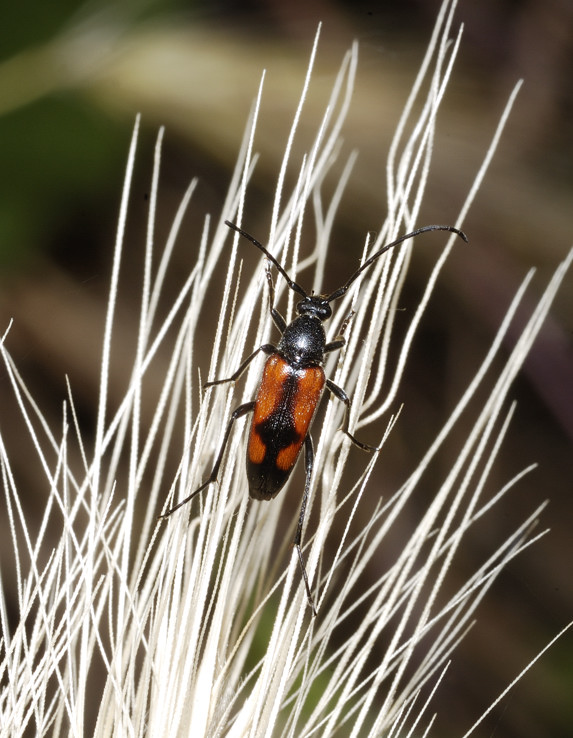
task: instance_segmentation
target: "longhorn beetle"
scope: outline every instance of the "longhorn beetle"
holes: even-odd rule
[[[345,416],[341,429],[356,446],[369,452],[377,449],[356,439],[348,430],[351,402],[345,391],[325,376],[323,368],[326,354],[342,348],[345,344],[344,333],[353,313],[343,323],[339,335],[327,343],[323,323],[332,316],[330,303],[342,297],[354,281],[384,253],[406,240],[428,231],[450,231],[469,241],[463,232],[450,225],[429,225],[404,235],[381,248],[363,263],[343,285],[328,295],[308,294],[298,283],[291,279],[284,268],[258,240],[231,222],[225,221],[226,225],[237,232],[259,249],[285,279],[289,288],[302,297],[296,306],[297,316],[289,325],[274,306],[274,286],[269,265],[266,272],[272,320],[282,335],[277,346],[269,343],[261,346],[248,356],[230,377],[205,383],[205,387],[236,381],[260,351],[268,356],[255,400],[242,404],[235,409],[227,426],[219,453],[208,479],[187,497],[159,517],[165,518],[189,501],[217,479],[225,448],[235,421],[249,412],[253,414],[247,449],[246,466],[250,497],[259,500],[272,500],[288,480],[304,443],[306,479],[294,544],[298,555],[309,604],[315,617],[316,612],[301,550],[301,538],[314,460],[313,445],[309,430],[325,387],[345,405]]]

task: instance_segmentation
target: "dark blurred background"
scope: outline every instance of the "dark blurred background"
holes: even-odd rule
[[[327,288],[341,283],[351,246],[360,252],[366,231],[380,226],[385,214],[385,160],[393,131],[421,61],[440,5],[436,0],[404,0],[392,3],[304,1],[194,3],[141,1],[119,4],[32,1],[3,8],[0,36],[0,331],[15,319],[6,344],[41,408],[59,429],[66,373],[70,376],[82,422],[89,428],[95,417],[103,321],[124,169],[135,112],[142,112],[143,133],[137,161],[118,315],[120,336],[136,336],[141,267],[154,139],[159,125],[167,126],[161,177],[157,243],[162,243],[188,181],[200,178],[175,256],[177,272],[187,274],[196,257],[205,211],[218,218],[262,68],[268,71],[256,145],[261,157],[248,198],[244,224],[263,240],[268,231],[273,187],[319,19],[325,23],[300,141],[309,141],[343,55],[354,38],[361,44],[354,102],[344,132],[346,154],[356,147],[360,154],[337,218],[332,247],[334,272],[327,275]],[[381,465],[380,492],[387,497],[420,459],[477,368],[521,280],[532,265],[538,270],[527,301],[531,307],[572,243],[573,145],[573,7],[568,0],[466,1],[457,10],[454,28],[465,25],[461,51],[439,119],[433,168],[419,223],[453,221],[473,180],[510,91],[520,77],[526,79],[489,173],[464,225],[472,246],[455,248],[421,328],[399,397],[406,404]],[[544,330],[511,393],[518,403],[514,421],[490,483],[490,494],[531,461],[540,465],[466,542],[454,587],[542,500],[551,499],[541,523],[552,531],[505,570],[479,611],[479,621],[459,649],[437,697],[435,735],[458,736],[550,638],[571,619],[573,611],[572,553],[573,319],[572,275],[567,276]],[[570,636],[554,647],[496,708],[476,734],[501,738],[567,737],[573,734],[573,640]],[[30,462],[30,449],[3,369],[0,373],[0,423],[21,488],[27,515],[40,517],[46,483]],[[402,302],[406,310],[416,305],[436,250],[417,248]],[[111,377],[110,404],[120,401],[130,357],[117,352]],[[11,559],[7,537],[0,548],[3,571]],[[442,477],[452,460],[445,453],[435,477]]]

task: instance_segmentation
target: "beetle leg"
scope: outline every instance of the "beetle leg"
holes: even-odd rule
[[[352,319],[355,314],[355,310],[351,310],[349,314],[344,321],[341,327],[339,334],[341,336],[343,336],[345,332],[348,325]]]
[[[159,518],[165,518],[169,516],[178,509],[186,504],[204,489],[212,483],[217,481],[218,472],[221,464],[225,448],[229,438],[234,422],[241,417],[249,412],[253,411],[255,406],[255,400],[236,407],[232,414],[226,430],[220,450],[210,475],[203,484],[184,499],[168,510],[160,515]]]
[[[312,438],[308,434],[305,439],[305,487],[301,505],[298,524],[294,542],[294,547],[296,548],[306,590],[308,602],[312,610],[313,615],[315,618],[317,614],[310,588],[304,560],[302,555],[301,546],[302,531],[310,487],[312,473],[314,461],[314,452]]]
[[[355,438],[348,430],[348,426],[350,413],[351,403],[350,399],[344,390],[329,379],[326,380],[326,385],[330,392],[338,399],[346,405],[344,422],[341,429],[356,446],[366,451],[374,451],[378,450],[377,447],[364,443]]]
[[[237,370],[230,377],[208,382],[203,385],[204,388],[229,382],[234,382],[240,377],[250,363],[257,355],[261,351],[268,355],[275,354],[277,350],[275,346],[271,344],[264,344],[258,348],[244,360]]]
[[[269,293],[270,310],[273,321],[278,330],[283,334],[287,326],[286,321],[280,313],[274,306],[274,300],[275,296],[274,285],[271,274],[269,261],[266,262],[266,277]]]
[[[329,353],[333,351],[338,350],[344,347],[346,343],[345,338],[341,336],[336,337],[334,341],[326,344],[324,348],[324,353]]]
[[[352,310],[343,323],[338,334],[333,341],[327,344],[324,349],[324,353],[328,353],[335,350],[341,349],[345,345],[346,341],[344,337],[344,334],[348,325],[355,314],[355,310]]]

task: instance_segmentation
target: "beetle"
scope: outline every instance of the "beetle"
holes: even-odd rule
[[[211,473],[204,483],[184,499],[159,516],[166,518],[216,481],[227,443],[236,420],[249,413],[253,413],[247,447],[246,468],[250,497],[259,500],[271,500],[278,494],[288,480],[304,444],[305,452],[305,484],[294,543],[298,556],[309,604],[315,617],[317,613],[313,600],[301,548],[302,531],[314,462],[313,443],[309,431],[325,388],[345,405],[345,416],[341,429],[354,445],[366,451],[378,450],[355,438],[348,429],[351,402],[345,391],[326,376],[323,368],[326,354],[341,349],[345,344],[344,333],[353,313],[348,316],[334,340],[327,342],[323,323],[333,315],[330,303],[342,297],[357,278],[386,252],[403,242],[425,232],[438,230],[453,232],[467,242],[467,236],[460,230],[450,225],[428,225],[406,234],[379,249],[358,268],[342,286],[327,295],[309,294],[289,276],[285,269],[259,241],[230,221],[225,221],[226,225],[252,243],[278,271],[286,281],[289,288],[302,297],[296,306],[297,316],[289,325],[274,306],[275,292],[268,262],[266,273],[272,320],[281,334],[278,346],[267,342],[248,356],[230,377],[207,382],[205,388],[237,380],[260,351],[268,356],[255,399],[239,406],[233,411]]]

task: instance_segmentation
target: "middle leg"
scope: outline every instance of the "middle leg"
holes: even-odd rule
[[[198,494],[209,485],[217,480],[218,473],[226,446],[235,421],[244,415],[254,410],[255,404],[255,400],[236,407],[232,414],[226,430],[220,450],[213,467],[211,473],[205,482],[184,499],[168,510],[160,515],[159,518],[165,518],[169,516],[178,509],[189,502]]]

